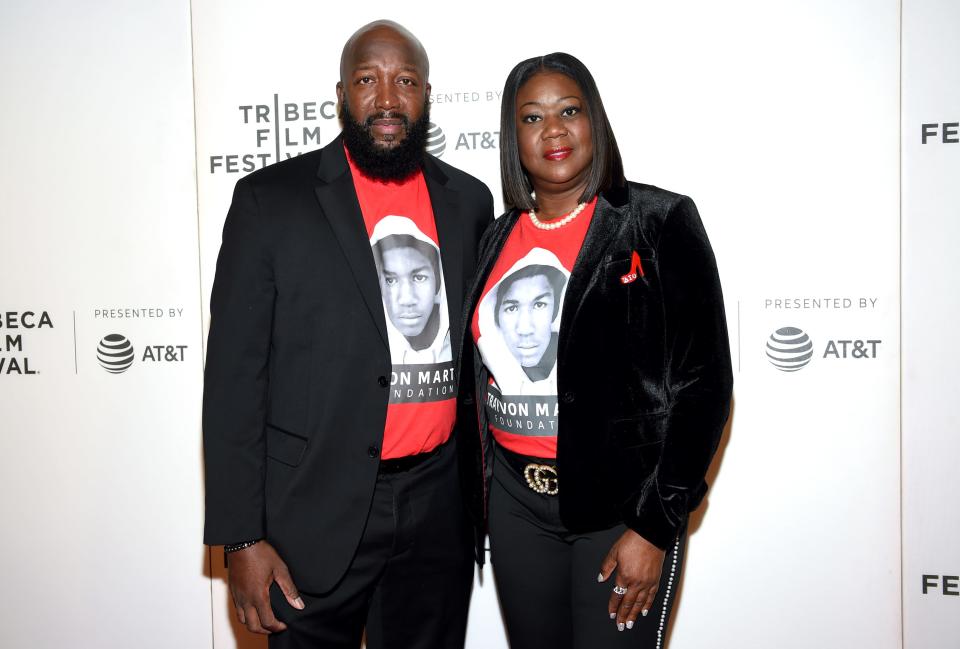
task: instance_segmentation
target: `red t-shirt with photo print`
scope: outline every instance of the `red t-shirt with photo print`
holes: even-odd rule
[[[436,228],[429,194],[422,172],[403,182],[382,182],[363,175],[347,153],[347,157],[376,265],[388,335],[392,366],[391,382],[381,457],[388,459],[428,452],[448,440],[454,424],[456,408],[456,391],[454,367],[450,344],[449,317]]]
[[[543,229],[534,225],[527,212],[520,215],[488,277],[471,322],[471,332],[490,375],[490,380],[484,405],[492,434],[498,443],[515,453],[541,458],[555,458],[557,445],[557,392],[556,369],[559,326],[567,283],[592,219],[596,202],[596,197],[573,220],[555,229]]]

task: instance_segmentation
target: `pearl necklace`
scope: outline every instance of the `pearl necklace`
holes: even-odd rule
[[[575,209],[565,216],[559,219],[555,219],[547,222],[541,221],[536,215],[535,209],[531,208],[528,213],[531,221],[534,226],[542,230],[552,230],[560,228],[574,220],[584,209],[588,204],[580,202]]]

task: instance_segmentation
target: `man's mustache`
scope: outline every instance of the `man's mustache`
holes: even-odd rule
[[[365,121],[364,124],[368,128],[373,126],[375,121],[381,119],[397,119],[402,121],[404,127],[409,127],[409,117],[405,114],[398,112],[393,112],[388,111],[369,116]]]

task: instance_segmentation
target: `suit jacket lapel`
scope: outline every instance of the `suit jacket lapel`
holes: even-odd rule
[[[424,175],[432,206],[440,250],[449,317],[452,355],[456,359],[459,351],[460,343],[457,335],[460,330],[464,288],[464,265],[466,258],[463,252],[463,232],[457,209],[458,192],[446,186],[447,177],[428,155],[424,164]]]
[[[340,136],[324,149],[317,175],[319,182],[315,190],[321,208],[331,227],[341,247],[350,266],[361,295],[365,302],[376,325],[384,344],[389,347],[382,298],[372,251],[353,182],[343,149],[342,140]]]
[[[629,206],[627,189],[614,189],[609,195],[601,193],[598,197],[594,214],[570,276],[564,300],[559,336],[558,358],[564,358],[566,345],[570,329],[575,321],[587,290],[602,275],[604,267],[602,261],[607,249],[618,231],[628,221]]]

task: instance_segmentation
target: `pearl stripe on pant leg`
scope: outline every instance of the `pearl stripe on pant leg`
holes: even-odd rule
[[[661,608],[660,620],[658,625],[656,649],[662,649],[664,628],[669,610],[670,597],[676,573],[680,540],[678,535],[673,550],[671,568]]]

